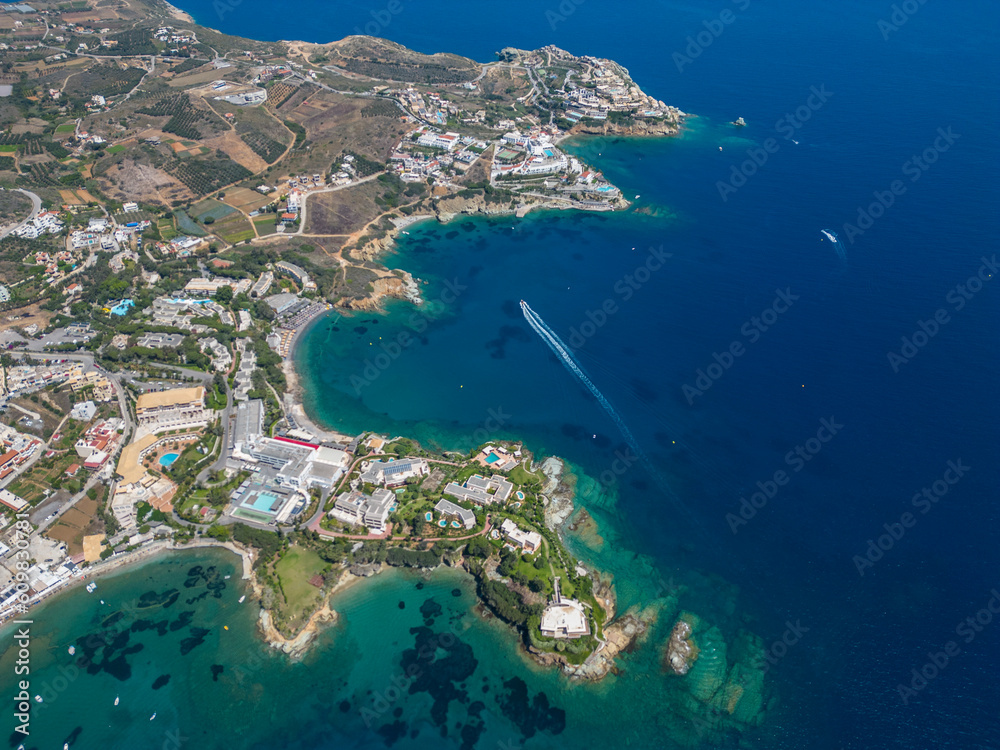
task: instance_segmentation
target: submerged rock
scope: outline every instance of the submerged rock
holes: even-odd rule
[[[718,627],[705,623],[695,614],[682,612],[664,647],[663,662],[665,668],[680,681],[679,685],[683,692],[677,697],[678,709],[696,721],[704,721],[706,716],[710,717],[712,726],[722,730],[759,726],[764,720],[765,702],[763,646],[759,637],[741,630],[731,644],[727,643]]]

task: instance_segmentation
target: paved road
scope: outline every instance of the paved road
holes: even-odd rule
[[[228,384],[227,378],[225,389],[226,389],[227,403],[220,417],[223,428],[220,445],[220,451],[218,459],[200,472],[196,478],[198,482],[206,483],[211,472],[225,470],[229,452],[231,421],[236,405],[234,395]]]
[[[39,196],[32,192],[24,189],[16,189],[21,193],[29,197],[32,202],[32,210],[30,215],[21,222],[0,233],[0,239],[4,238],[14,231],[18,229],[26,224],[37,216],[41,209],[41,200]]]

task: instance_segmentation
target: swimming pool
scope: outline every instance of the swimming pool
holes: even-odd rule
[[[489,465],[495,463],[501,459],[496,453],[492,453],[487,457],[486,461]]]
[[[121,316],[125,315],[131,307],[134,307],[134,302],[130,299],[124,299],[117,303],[117,304],[110,308],[110,313],[114,315]]]
[[[159,464],[164,467],[168,467],[172,465],[179,457],[179,453],[167,453],[159,458]]]
[[[433,516],[432,512],[429,511],[425,513],[425,519],[427,522],[431,522],[433,520]]]
[[[516,491],[516,495],[519,500],[524,500],[524,493],[520,491]]]
[[[247,505],[255,510],[267,513],[272,513],[277,497],[272,494],[264,492],[260,492],[252,503],[248,503]]]

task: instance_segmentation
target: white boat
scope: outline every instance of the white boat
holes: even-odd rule
[[[243,595],[239,598],[238,603],[243,603],[246,597],[246,595]]]
[[[832,233],[828,230],[824,229],[820,231],[824,236],[832,242],[836,243],[839,239]]]
[[[68,653],[71,655],[75,655],[76,650],[75,646],[71,645],[68,649]]]
[[[150,721],[154,720],[156,717],[156,713],[154,712],[150,718]]]
[[[230,575],[226,575],[225,577],[224,575],[224,580],[227,580],[231,578],[231,576]]]
[[[44,701],[40,695],[36,695],[34,698],[36,702],[41,703]]]
[[[96,590],[97,586],[96,582],[91,582],[86,586],[86,590],[90,593],[92,593]]]
[[[115,706],[119,705],[120,697],[118,696],[116,696],[114,703]]]
[[[63,750],[69,750],[69,745],[68,743],[64,743]]]

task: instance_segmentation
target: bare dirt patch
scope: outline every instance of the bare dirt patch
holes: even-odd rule
[[[373,199],[383,191],[377,180],[353,187],[328,193],[321,193],[308,198],[306,234],[323,235],[348,235],[361,230],[382,212]]]
[[[43,311],[38,304],[36,304],[12,310],[5,315],[0,316],[0,330],[19,329],[34,324],[41,330],[48,326],[49,321],[54,316],[54,312]]]
[[[166,173],[151,166],[138,163],[131,159],[126,158],[121,164],[111,169],[106,177],[100,180],[103,192],[113,198],[121,200],[138,200],[142,202],[164,204],[169,205],[172,201],[179,200],[190,201],[196,196],[182,183]]]

